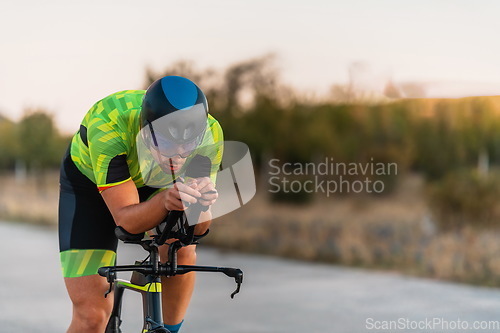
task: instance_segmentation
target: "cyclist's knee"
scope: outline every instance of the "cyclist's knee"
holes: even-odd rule
[[[196,246],[194,245],[189,245],[191,246],[184,247],[178,251],[178,263],[181,264],[187,265],[196,263]]]
[[[104,298],[104,294],[109,286],[104,278],[97,275],[92,275],[75,278],[65,278],[65,280],[69,295],[73,305],[73,317],[70,332],[95,332],[104,331],[108,319],[112,309],[112,297]]]
[[[78,327],[81,332],[99,332],[104,331],[106,325],[109,318],[110,312],[107,308],[100,307],[96,307],[89,304],[86,305],[82,304],[78,305],[74,304],[73,319],[74,324]]]

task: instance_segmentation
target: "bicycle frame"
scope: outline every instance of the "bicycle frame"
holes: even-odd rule
[[[163,325],[161,298],[161,276],[174,276],[196,271],[203,272],[219,272],[234,278],[237,285],[236,289],[231,295],[231,299],[239,292],[243,279],[243,272],[236,268],[188,265],[177,265],[177,251],[183,247],[192,244],[198,244],[198,240],[205,236],[208,232],[198,237],[194,235],[194,226],[188,225],[183,212],[171,212],[164,223],[163,231],[151,238],[143,240],[144,233],[136,235],[128,233],[121,226],[115,229],[116,236],[124,242],[141,245],[149,253],[148,260],[134,265],[108,266],[99,268],[99,275],[106,277],[111,286],[105,297],[114,289],[114,305],[105,333],[121,333],[121,310],[123,295],[126,289],[141,293],[143,302],[144,325],[141,333],[170,333]],[[160,264],[158,249],[166,240],[171,238],[178,239],[169,245],[168,260],[165,264]],[[133,272],[130,281],[116,279],[116,272]],[[161,232],[161,226],[156,230]],[[172,230],[176,227],[176,232]]]

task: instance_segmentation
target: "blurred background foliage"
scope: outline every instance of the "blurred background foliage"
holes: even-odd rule
[[[337,100],[334,93],[329,100],[308,98],[286,86],[280,81],[278,71],[273,68],[273,56],[267,56],[249,60],[230,66],[221,73],[214,70],[197,70],[192,63],[182,61],[159,73],[148,70],[147,85],[160,76],[170,74],[182,75],[194,78],[207,93],[212,113],[222,124],[227,139],[245,141],[250,147],[258,166],[262,166],[264,156],[271,156],[286,162],[309,162],[320,156],[330,156],[341,162],[369,162],[371,158],[381,162],[396,162],[402,172],[419,172],[431,181],[439,179],[456,169],[476,168],[480,160],[486,156],[489,165],[498,165],[500,161],[500,97],[474,97],[458,99],[399,99],[381,98],[368,101],[362,97],[356,98],[356,91],[351,98]]]
[[[500,263],[496,255],[499,242],[500,208],[497,200],[500,191],[500,96],[453,99],[401,98],[400,91],[389,82],[383,95],[377,96],[358,89],[353,82],[332,87],[328,96],[314,97],[286,85],[281,79],[274,56],[267,55],[233,64],[222,70],[197,68],[192,62],[181,60],[160,71],[147,68],[144,88],[163,75],[182,75],[195,81],[206,93],[212,115],[222,124],[225,139],[245,142],[250,148],[256,170],[258,195],[248,206],[236,212],[238,223],[228,223],[235,215],[224,217],[207,241],[215,245],[305,259],[357,265],[396,268],[412,273],[483,284],[499,285]],[[339,195],[326,199],[323,194],[297,193],[278,193],[271,196],[268,191],[268,161],[272,158],[294,163],[320,162],[331,156],[335,162],[351,163],[398,163],[398,174],[379,176],[386,185],[383,195]],[[42,109],[27,111],[19,123],[0,116],[0,169],[6,174],[36,174],[57,168],[70,138],[57,130],[51,115]],[[416,84],[406,84],[406,96],[421,95],[424,88]],[[9,205],[0,202],[0,215],[10,217]],[[327,175],[328,180],[337,175]]]
[[[500,180],[498,172],[492,172],[500,163],[500,96],[453,99],[407,98],[401,99],[396,88],[389,82],[384,96],[374,96],[356,88],[355,83],[332,87],[330,96],[320,99],[309,98],[287,86],[281,80],[272,54],[231,65],[223,71],[197,69],[192,63],[181,61],[158,73],[148,70],[147,85],[162,75],[182,75],[193,78],[207,91],[212,113],[221,123],[227,140],[237,140],[249,144],[258,171],[256,175],[265,177],[266,164],[270,158],[277,158],[284,162],[319,162],[325,157],[333,157],[336,162],[367,163],[371,162],[398,163],[398,174],[384,176],[385,194],[389,194],[406,174],[412,173],[422,176],[429,188],[425,193],[436,218],[444,229],[459,228],[467,224],[494,226],[499,222],[495,198]],[[277,193],[278,201],[309,202],[312,198],[304,193]],[[422,95],[422,86],[407,84],[406,90]],[[460,220],[453,216],[460,215]]]
[[[448,220],[446,229],[470,223],[480,224],[475,217],[481,216],[480,220],[491,225],[497,222],[495,198],[499,173],[490,171],[500,164],[500,96],[453,99],[400,99],[395,87],[388,85],[385,96],[369,96],[350,82],[344,86],[336,85],[332,87],[330,96],[323,98],[312,98],[285,85],[282,81],[273,54],[229,65],[225,70],[199,69],[192,62],[180,60],[159,73],[147,68],[145,88],[156,79],[165,75],[180,75],[192,79],[206,92],[210,106],[210,111],[222,125],[226,140],[235,140],[247,143],[251,149],[258,177],[266,177],[266,166],[270,158],[278,158],[282,163],[291,162],[305,163],[322,161],[326,157],[333,157],[335,162],[353,163],[398,163],[398,174],[384,176],[385,194],[389,194],[406,173],[416,173],[424,177],[429,186],[426,196],[432,203],[431,207],[440,220]],[[4,171],[15,170],[37,172],[57,168],[71,136],[61,134],[55,125],[52,115],[43,109],[27,110],[20,122],[13,122],[4,116],[0,116],[0,169]],[[292,203],[311,202],[311,195],[304,193],[277,193],[273,199]],[[459,211],[461,223],[455,218]],[[413,90],[423,89],[414,84]],[[265,178],[258,184],[266,184]]]
[[[70,140],[70,136],[62,134],[56,127],[52,115],[43,109],[37,109],[35,110],[27,110],[21,120],[17,123],[12,121],[5,117],[0,117],[0,167],[2,171],[13,171],[17,168],[31,172],[36,173],[49,169],[53,169],[58,167],[64,152]]]

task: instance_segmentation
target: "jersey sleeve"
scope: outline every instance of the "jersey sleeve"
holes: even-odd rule
[[[214,144],[214,149],[209,155],[212,165],[210,175],[211,181],[216,184],[217,173],[218,173],[222,159],[224,146],[223,143],[224,143],[223,132],[221,127],[218,121],[214,121],[214,122],[210,124],[210,129],[212,136]]]
[[[88,134],[89,152],[96,184],[100,192],[106,189],[123,183],[131,179],[129,168],[127,162],[127,149],[121,134],[108,123],[99,119],[97,119],[88,127]]]

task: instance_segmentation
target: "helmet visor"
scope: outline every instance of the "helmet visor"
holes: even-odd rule
[[[154,151],[154,156],[159,155],[167,158],[171,158],[178,155],[184,158],[188,157],[202,141],[207,125],[207,115],[204,104],[198,104],[191,107],[170,113],[152,121],[148,121],[143,126],[139,133],[146,147]]]
[[[166,138],[162,135],[157,135],[153,130],[150,135],[153,139],[153,145],[151,145],[151,148],[157,150],[158,154],[169,159],[178,155],[183,158],[187,158],[189,156],[194,152],[201,142],[203,137],[204,132],[199,135],[192,140],[184,143],[178,143]]]

